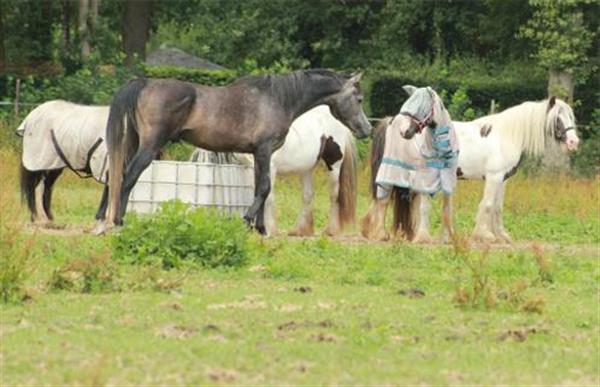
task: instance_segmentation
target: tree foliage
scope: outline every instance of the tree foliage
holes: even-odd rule
[[[539,64],[549,69],[561,70],[580,75],[587,75],[590,71],[588,55],[595,35],[584,23],[584,9],[586,5],[593,5],[591,0],[529,0],[535,10],[531,19],[521,29],[521,36],[534,41],[537,48],[532,57],[538,60]]]

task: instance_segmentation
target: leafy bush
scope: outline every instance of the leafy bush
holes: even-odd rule
[[[578,174],[586,176],[591,176],[600,172],[600,108],[596,108],[593,113],[591,122],[587,130],[579,131],[580,138],[582,140],[578,151],[572,155],[571,159],[573,170]]]
[[[248,231],[242,220],[236,217],[227,217],[214,210],[202,208],[192,209],[179,201],[165,203],[155,216],[137,216],[133,214],[128,215],[122,231],[114,235],[112,243],[115,259],[132,264],[154,264],[159,263],[165,268],[175,268],[190,264],[206,267],[239,266],[246,262]]]
[[[30,264],[30,255],[31,247],[34,241],[33,237],[23,238],[21,234],[12,229],[9,233],[4,227],[0,236],[0,247],[2,250],[2,255],[0,258],[0,298],[3,303],[22,302],[26,296],[26,292],[25,281],[28,275]]]
[[[453,95],[449,99],[449,103],[445,104],[453,120],[467,121],[475,119],[476,114],[471,106],[472,102],[467,93],[466,89],[460,86]],[[447,93],[444,89],[440,94],[443,100],[448,100]]]

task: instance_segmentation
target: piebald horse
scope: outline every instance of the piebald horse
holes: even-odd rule
[[[282,145],[293,120],[313,107],[324,104],[328,105],[333,115],[351,129],[357,137],[362,138],[370,135],[371,127],[362,108],[363,95],[358,85],[361,75],[347,76],[328,70],[302,70],[284,75],[265,75],[244,77],[225,87],[211,87],[174,80],[141,79],[130,81],[116,94],[111,105],[107,128],[107,144],[109,159],[109,200],[106,220],[98,226],[95,233],[101,233],[112,226],[121,224],[130,192],[142,172],[168,142],[182,139],[196,146],[215,151],[252,153],[255,161],[255,199],[244,216],[247,223],[254,226],[258,232],[265,235],[264,204],[270,190],[270,166],[272,153]]]
[[[512,239],[504,228],[502,214],[505,189],[507,179],[514,175],[523,156],[539,156],[551,146],[561,146],[572,152],[578,148],[579,140],[576,131],[575,117],[572,109],[565,101],[552,97],[546,100],[535,102],[528,101],[495,114],[482,117],[470,122],[454,122],[460,146],[457,171],[459,179],[485,179],[485,184],[483,197],[479,205],[476,223],[472,236],[472,240],[489,243],[511,243]],[[429,199],[426,195],[420,195],[421,202],[418,228],[422,231],[423,240],[430,240],[427,222],[430,210]],[[413,86],[404,86],[405,91],[410,95],[417,89]]]
[[[390,236],[385,229],[385,216],[387,204],[394,202],[394,212],[393,231],[398,236],[414,242],[427,242],[426,236],[421,226],[429,220],[420,221],[416,216],[423,202],[417,199],[443,191],[443,214],[442,218],[446,239],[453,235],[452,203],[451,198],[456,185],[456,173],[458,153],[458,144],[455,132],[450,116],[437,93],[432,88],[418,88],[402,106],[399,114],[392,118],[388,117],[381,120],[375,132],[371,153],[371,187],[373,202],[369,211],[362,221],[361,228],[362,235],[370,239],[387,240]]]
[[[295,229],[291,231],[290,235],[308,236],[314,234],[313,198],[314,200],[313,177],[316,166],[321,163],[328,169],[330,208],[327,224],[324,233],[331,236],[339,235],[344,227],[354,223],[357,194],[356,184],[357,168],[357,158],[355,142],[351,132],[346,126],[332,116],[327,106],[321,105],[310,110],[299,117],[293,122],[282,147],[273,153],[271,164],[271,183],[272,189],[265,203],[265,222],[268,235],[277,234],[277,227],[275,205],[275,183],[277,174],[295,174],[300,176],[302,187],[302,206]],[[215,163],[219,164],[236,163],[252,165],[253,161],[251,155],[243,154],[215,153],[199,148],[192,154],[191,161]]]

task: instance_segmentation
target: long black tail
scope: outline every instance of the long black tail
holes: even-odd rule
[[[371,153],[370,157],[371,175],[370,183],[372,198],[376,200],[377,190],[377,186],[375,181],[379,167],[380,167],[383,156],[385,145],[386,130],[392,118],[388,116],[380,120],[373,132],[374,134],[372,142]]]
[[[31,215],[32,220],[35,218],[36,214],[35,193],[35,189],[42,179],[44,175],[44,171],[31,171],[26,168],[21,161],[20,170],[20,187],[22,200],[26,202]]]
[[[137,150],[139,140],[136,117],[138,100],[141,92],[145,87],[147,83],[147,79],[136,79],[130,81],[117,92],[111,104],[106,133],[106,140],[109,163],[110,198],[115,214],[112,214],[113,220],[119,212],[119,200],[122,184],[123,176],[126,166]]]
[[[414,225],[412,217],[412,204],[416,194],[408,188],[394,187],[392,193],[392,199],[394,202],[394,213],[392,226],[395,233],[401,226],[404,237],[409,240],[412,240],[414,236]]]
[[[397,187],[393,187],[391,199],[394,203],[393,229],[395,233],[401,226],[406,238],[410,240],[414,237],[414,227],[411,210],[415,194],[407,188]],[[391,121],[391,117],[384,117],[379,123],[375,129],[372,145],[370,162],[371,168],[371,192],[373,200],[377,200],[377,185],[375,182],[376,177],[383,158],[385,143],[386,131]]]

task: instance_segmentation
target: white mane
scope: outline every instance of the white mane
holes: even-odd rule
[[[561,110],[565,109],[574,122],[574,116],[572,110],[568,104],[561,100],[557,99],[554,107],[548,111],[548,100],[536,102],[525,102],[521,104],[507,109],[499,113],[482,117],[474,121],[477,123],[491,123],[493,131],[499,131],[502,141],[508,142],[510,146],[522,149],[527,153],[534,156],[540,155],[545,149],[547,145],[547,141],[553,139],[557,117]]]

